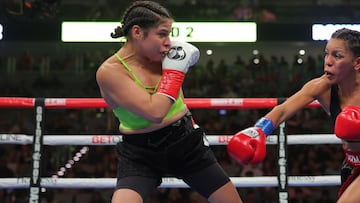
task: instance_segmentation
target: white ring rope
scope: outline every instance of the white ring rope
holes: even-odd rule
[[[117,142],[122,141],[121,135],[44,135],[43,140],[43,144],[48,145],[115,145]],[[297,135],[287,135],[287,145],[304,144],[340,144],[342,141],[333,134],[311,134],[301,135],[295,134]],[[31,144],[33,141],[33,136],[22,134],[0,134],[0,144]],[[232,135],[207,135],[207,138],[211,146],[212,145],[227,145]],[[272,145],[277,144],[277,135],[271,135],[267,137],[267,144]]]
[[[116,184],[116,178],[41,178],[41,186],[45,188],[114,188]],[[323,176],[288,176],[288,186],[336,186],[340,185],[340,176],[336,175],[327,175]],[[278,181],[276,176],[258,176],[256,177],[230,177],[231,181],[235,184],[236,187],[274,187],[278,186]],[[0,178],[0,188],[28,188],[30,183],[30,178],[26,177],[21,178]],[[189,186],[180,179],[170,177],[168,178],[162,178],[163,181],[160,187],[169,188],[188,188]]]
[[[48,145],[115,145],[117,142],[122,141],[121,135],[44,135],[43,140],[43,144]],[[41,186],[47,188],[114,188],[116,183],[116,178],[49,178],[43,177],[41,180]],[[288,176],[288,186],[336,186],[340,185],[340,176],[336,175],[327,175],[323,176]],[[288,145],[303,144],[340,144],[342,141],[333,134],[307,134],[305,135],[287,135]],[[278,181],[276,176],[261,176],[257,177],[230,177],[236,187],[274,187],[278,186]],[[33,136],[22,134],[0,134],[0,144],[31,144],[33,141]],[[25,177],[21,178],[0,178],[0,188],[28,188],[29,186],[30,178]],[[168,178],[163,178],[163,182],[160,187],[165,187],[182,188],[189,187],[182,180],[170,177]],[[228,135],[207,135],[210,145],[226,145],[232,136]],[[267,144],[272,145],[277,144],[277,135],[271,135],[267,137]]]

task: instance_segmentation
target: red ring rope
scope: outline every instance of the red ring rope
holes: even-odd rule
[[[185,98],[185,101],[189,108],[199,108],[222,109],[253,109],[270,108],[275,107],[278,103],[278,98]],[[45,98],[45,107],[50,108],[74,108],[78,109],[83,108],[107,108],[108,106],[105,101],[101,98]],[[34,107],[35,98],[11,97],[0,97],[0,107],[4,107],[8,108],[12,107],[17,108],[15,107],[27,108]],[[319,107],[319,102],[314,102],[307,106],[310,107]]]

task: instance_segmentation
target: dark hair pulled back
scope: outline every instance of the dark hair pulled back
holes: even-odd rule
[[[137,25],[144,29],[146,29],[157,26],[161,22],[162,18],[172,18],[168,10],[159,4],[155,2],[151,1],[136,1],[128,7],[125,11],[121,21],[122,25],[117,27],[111,35],[112,38],[117,38],[125,36],[128,37],[132,26]]]
[[[353,30],[346,28],[341,28],[333,33],[331,37],[331,38],[336,39],[340,39],[344,41],[347,45],[348,47],[356,57],[360,56],[360,32],[355,30]]]

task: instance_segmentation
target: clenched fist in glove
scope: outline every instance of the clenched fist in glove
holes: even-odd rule
[[[171,47],[167,54],[164,58],[162,62],[162,77],[159,85],[157,89],[157,93],[162,94],[168,97],[174,102],[177,98],[180,90],[185,76],[190,66],[193,66],[198,61],[200,54],[198,48],[186,42],[172,41],[171,43]]]
[[[235,134],[232,138],[228,144],[228,151],[230,156],[234,159],[241,164],[257,164],[261,162],[265,158],[266,154],[266,138],[264,132],[260,129],[256,127],[251,127],[246,129]]]
[[[360,141],[360,107],[354,106],[347,106],[343,108],[343,109],[339,114],[336,119],[335,125],[335,129],[334,129],[336,136],[342,139],[350,141]]]
[[[359,142],[360,140],[360,107],[354,106],[347,106],[343,108],[343,109],[339,114],[336,119],[334,132],[337,137],[343,140]],[[346,147],[342,147],[345,154],[345,160],[351,165],[356,166],[360,166],[360,152],[356,151],[351,151],[346,148]]]
[[[235,134],[228,143],[227,148],[229,155],[236,161],[241,164],[250,164],[254,165],[259,163],[265,159],[266,155],[266,136],[273,131],[274,127],[270,119],[262,118],[256,123],[254,127],[250,127]]]

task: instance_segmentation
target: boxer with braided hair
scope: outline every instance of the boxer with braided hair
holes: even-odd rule
[[[335,134],[342,140],[345,157],[341,171],[341,187],[339,193],[338,203],[351,203],[360,202],[360,178],[359,174],[360,170],[360,71],[360,32],[353,30],[343,28],[334,32],[331,36],[326,45],[324,55],[324,74],[307,82],[301,89],[282,103],[275,107],[263,117],[253,126],[239,132],[233,136],[228,145],[228,154],[241,164],[258,164],[266,157],[266,137],[283,122],[294,116],[296,112],[304,108],[313,101],[317,100],[333,122]]]
[[[197,47],[189,43],[177,41],[170,41],[170,34],[173,20],[168,11],[157,3],[150,1],[135,1],[124,13],[121,24],[111,35],[114,38],[125,37],[126,41],[118,51],[103,62],[97,71],[96,78],[102,96],[119,121],[119,129],[124,141],[117,143],[116,147],[118,162],[118,171],[116,189],[112,198],[112,203],[142,203],[156,187],[160,185],[163,177],[168,175],[180,178],[192,188],[212,203],[243,203],[235,187],[217,161],[206,140],[204,131],[195,124],[190,112],[185,103],[182,88],[183,79],[189,68],[197,63],[200,53]]]

